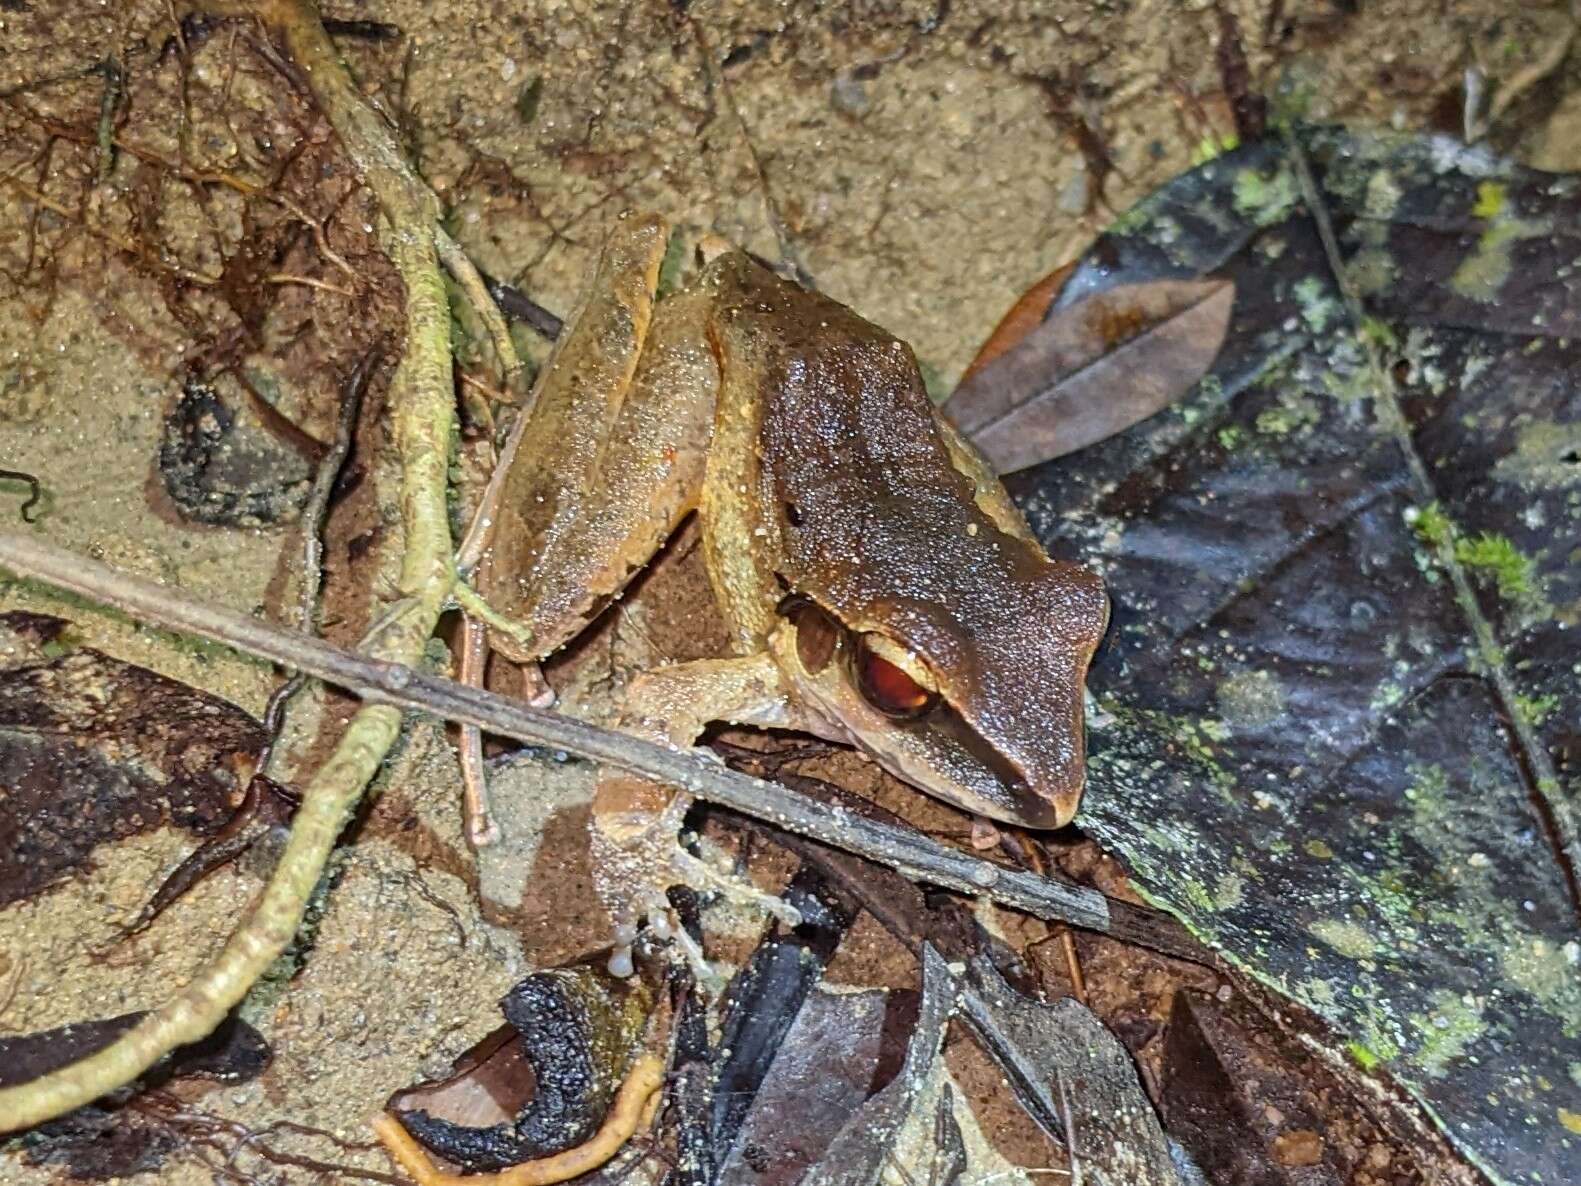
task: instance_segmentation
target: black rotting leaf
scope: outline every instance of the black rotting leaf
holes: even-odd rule
[[[1174,181],[1120,220],[1073,272],[1056,303],[1065,305],[1117,285],[1213,276],[1236,284],[1229,336],[1210,374],[1174,409],[1078,456],[1016,476],[1009,484],[1054,552],[1098,560],[1114,601],[1114,628],[1090,678],[1106,714],[1092,728],[1089,785],[1079,822],[1130,865],[1137,886],[1259,980],[1312,1010],[1334,1028],[1320,1040],[1361,1069],[1387,1072],[1495,1182],[1573,1181],[1581,1162],[1581,947],[1575,878],[1581,659],[1574,629],[1581,597],[1581,345],[1581,183],[1521,170],[1449,141],[1311,131],[1300,134],[1323,221],[1307,210],[1308,183],[1286,144],[1242,147]],[[1319,231],[1327,226],[1342,258],[1349,305]]]
[[[17,901],[52,886],[85,864],[96,845],[172,824],[207,836],[225,825],[251,776],[253,759],[265,739],[261,725],[238,707],[142,668],[85,648],[57,658],[0,669],[0,906]]]
[[[606,972],[607,953],[587,961],[537,973],[516,984],[500,1002],[507,1023],[460,1056],[447,1079],[402,1090],[390,1100],[390,1109],[413,1136],[433,1152],[469,1170],[496,1170],[571,1147],[587,1139],[600,1124],[631,1060],[655,997],[650,976],[620,979]]]
[[[802,914],[803,924],[787,933],[776,924],[731,983],[722,1016],[720,1040],[721,1060],[716,1070],[712,1130],[713,1144],[721,1153],[737,1143],[738,1130],[784,1040],[852,920],[855,910],[842,901],[811,868],[802,868],[781,896]]]
[[[120,1096],[79,1109],[36,1129],[28,1138],[22,1159],[31,1166],[61,1166],[72,1179],[93,1181],[115,1179],[159,1169],[183,1142],[178,1132],[120,1104]],[[206,1039],[178,1049],[139,1078],[137,1087],[120,1095],[177,1079],[199,1078],[222,1083],[248,1082],[264,1071],[272,1054],[260,1034],[248,1024],[232,1016]],[[76,1023],[37,1033],[0,1037],[0,1086],[9,1086],[33,1079],[103,1048],[146,1015],[137,1012],[114,1018]]]

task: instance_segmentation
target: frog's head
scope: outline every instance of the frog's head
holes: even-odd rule
[[[780,603],[781,622],[769,643],[799,697],[892,773],[931,795],[991,818],[1037,828],[1063,827],[1076,812],[1084,783],[1083,688],[1087,667],[1107,625],[1108,601],[1098,576],[1083,567],[1047,559],[1024,541],[1001,535],[994,542],[1000,563],[981,566],[945,591],[929,584],[859,603],[842,598],[840,590],[793,594]]]

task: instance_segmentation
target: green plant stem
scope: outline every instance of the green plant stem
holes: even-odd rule
[[[411,168],[388,125],[364,99],[338,57],[313,5],[303,0],[260,0],[252,5],[214,4],[227,13],[245,12],[260,19],[302,73],[357,171],[381,208],[380,244],[405,285],[405,342],[388,397],[400,474],[400,514],[403,532],[399,582],[403,605],[370,647],[370,654],[394,663],[418,664],[449,595],[453,577],[452,548],[447,515],[447,470],[452,417],[450,318],[436,244],[438,200]],[[0,1131],[21,1130],[65,1113],[135,1079],[166,1053],[210,1033],[289,944],[341,830],[397,738],[402,712],[391,705],[366,704],[353,717],[333,752],[307,784],[285,848],[260,898],[214,959],[181,991],[100,1052],[24,1084],[0,1090]]]

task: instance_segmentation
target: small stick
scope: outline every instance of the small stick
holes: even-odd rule
[[[500,831],[491,811],[481,733],[479,727],[464,724],[460,727],[459,750],[460,767],[463,786],[462,802],[464,831],[474,850],[494,845],[500,839]],[[483,688],[488,653],[486,625],[476,618],[463,613],[458,677],[461,683],[471,687]]]
[[[435,242],[441,262],[463,292],[483,322],[493,344],[507,389],[512,387],[522,366],[510,334],[509,323],[494,300],[482,275],[459,244],[441,228],[435,228]]]
[[[938,843],[920,832],[866,819],[840,806],[820,803],[781,786],[734,772],[698,753],[659,745],[414,669],[406,664],[376,659],[271,625],[253,617],[207,605],[153,581],[124,574],[66,550],[11,533],[0,533],[0,566],[115,607],[139,619],[214,640],[346,688],[368,701],[421,711],[515,739],[564,750],[641,775],[777,827],[876,860],[911,878],[993,900],[1035,916],[1109,934],[1112,928],[1109,904],[1101,893],[996,865]]]

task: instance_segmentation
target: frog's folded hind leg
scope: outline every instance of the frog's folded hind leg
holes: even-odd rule
[[[718,893],[769,913],[794,926],[801,920],[794,909],[733,873],[685,850],[677,834],[692,799],[680,791],[608,766],[600,774],[593,805],[590,830],[593,865],[599,893],[616,924],[616,950],[610,966],[615,975],[629,974],[631,943],[642,920],[660,932],[673,931],[680,948],[701,975],[708,973],[700,952],[670,925],[667,889],[678,884]],[[766,653],[742,658],[689,662],[644,673],[632,681],[622,722],[623,730],[654,742],[689,748],[710,722],[811,731],[811,723],[793,707],[773,658]]]
[[[669,228],[656,218],[624,219],[610,237],[581,304],[544,369],[532,400],[514,427],[458,559],[459,570],[474,573],[475,586],[457,586],[457,599],[472,618],[486,621],[488,645],[523,667],[530,702],[546,707],[554,698],[537,664],[574,638],[642,569],[698,501],[719,373],[705,336],[706,295],[684,291],[657,302],[654,291]],[[474,734],[464,730],[461,740],[468,833],[476,845],[498,834],[488,817],[480,746]],[[483,658],[463,648],[463,668],[480,681]],[[476,632],[470,626],[463,637],[474,648]]]

